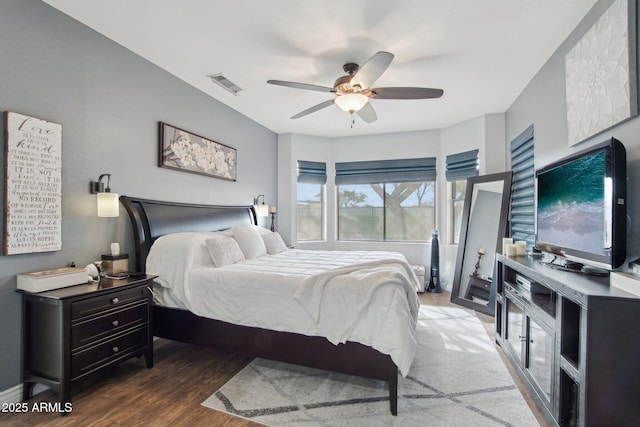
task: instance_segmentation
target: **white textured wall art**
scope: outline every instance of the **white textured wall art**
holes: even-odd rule
[[[616,0],[565,57],[566,96],[569,145],[574,145],[630,117],[633,111],[630,90],[629,31],[628,24],[628,7],[627,0]]]

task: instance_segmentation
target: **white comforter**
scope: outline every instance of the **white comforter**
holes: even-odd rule
[[[153,248],[147,260],[147,273],[160,275],[159,284],[165,287],[164,299],[172,301],[170,305],[186,308],[198,315],[236,324],[314,336],[324,336],[335,344],[347,341],[353,341],[368,345],[392,357],[403,376],[407,375],[417,347],[415,332],[418,304],[416,293],[417,279],[403,255],[393,252],[289,250],[276,255],[269,255],[219,268],[205,262],[194,262],[190,265],[172,266],[168,254],[160,252],[155,255]]]

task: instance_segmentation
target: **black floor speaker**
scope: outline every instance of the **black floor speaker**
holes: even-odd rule
[[[434,230],[432,233],[431,250],[431,260],[429,278],[429,282],[426,291],[433,293],[442,293],[442,288],[440,283],[439,274],[439,248],[438,231]]]

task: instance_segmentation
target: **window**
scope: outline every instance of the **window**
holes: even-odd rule
[[[451,208],[452,214],[451,218],[452,222],[452,244],[458,244],[459,242],[460,232],[462,220],[462,214],[464,206],[466,187],[466,180],[459,180],[451,182],[452,188],[452,195]]]
[[[320,162],[298,161],[297,196],[297,241],[306,241],[323,240],[324,189],[326,181],[326,164]]]
[[[338,199],[338,240],[411,241],[428,241],[435,226],[435,158],[336,163],[336,180]]]
[[[322,226],[323,222],[324,200],[323,194],[325,185],[305,183],[297,183],[297,241],[312,241],[323,240],[323,230]]]
[[[366,184],[342,185],[338,187],[338,240],[384,240],[384,200],[382,195],[373,190],[372,185]]]
[[[527,242],[527,246],[533,246],[535,237],[534,216],[534,129],[533,124],[511,142],[511,166],[513,173],[511,194],[510,221],[511,237],[515,240],[523,240]]]
[[[446,178],[451,184],[451,218],[450,216],[452,235],[451,242],[458,245],[462,218],[462,214],[464,205],[466,186],[466,179],[475,176],[479,174],[478,169],[479,163],[478,156],[479,150],[475,149],[470,151],[448,155],[446,159],[447,166],[446,173]]]

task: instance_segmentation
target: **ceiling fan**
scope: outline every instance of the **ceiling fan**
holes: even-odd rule
[[[443,89],[412,87],[371,87],[374,83],[386,70],[394,58],[394,54],[384,51],[378,51],[361,67],[353,62],[344,64],[343,69],[347,74],[337,79],[332,87],[321,86],[317,85],[277,80],[268,80],[267,83],[294,88],[337,94],[334,98],[309,108],[291,117],[291,119],[296,119],[325,108],[335,103],[342,109],[350,113],[352,117],[355,112],[366,122],[370,123],[377,120],[376,112],[368,101],[372,99],[394,99],[398,100],[411,99],[425,99],[438,98],[443,95]]]

